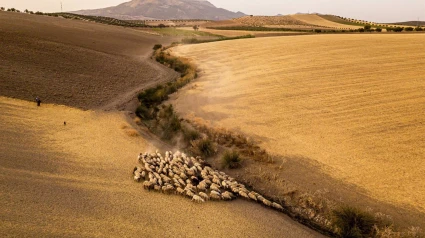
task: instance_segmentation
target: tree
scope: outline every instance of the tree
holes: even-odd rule
[[[199,26],[195,25],[194,24],[193,28],[196,32],[197,31],[199,30]]]
[[[1,11],[5,11],[5,8],[3,7],[0,8]]]
[[[371,25],[365,25],[364,28],[365,31],[370,31],[371,29]]]
[[[402,32],[404,28],[402,27],[397,27],[392,29],[394,30],[392,31],[398,32]]]
[[[365,32],[365,29],[364,28],[360,28],[359,31],[360,32]]]
[[[406,27],[405,30],[408,31],[413,31],[415,29],[412,27]]]
[[[158,27],[160,28],[164,28],[167,27],[163,24],[159,24]]]
[[[376,28],[376,32],[382,32],[382,29],[380,28]]]
[[[26,13],[29,13],[29,10],[27,9],[26,8],[24,12]]]
[[[414,29],[416,30],[414,31],[423,31],[424,29],[420,27],[418,27]]]

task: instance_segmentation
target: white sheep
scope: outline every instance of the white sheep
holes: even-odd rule
[[[192,200],[193,201],[200,203],[206,202],[205,201],[205,200],[199,196],[197,195],[193,195]]]
[[[274,202],[272,203],[272,207],[273,207],[277,209],[282,211],[283,209],[283,208],[280,204]]]
[[[199,196],[203,198],[205,201],[209,200],[209,196],[207,194],[203,192],[199,192]]]

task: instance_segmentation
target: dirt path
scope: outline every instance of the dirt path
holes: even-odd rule
[[[141,185],[132,181],[130,177],[131,169],[136,163],[136,156],[139,151],[151,150],[155,148],[141,137],[129,137],[126,132],[130,128],[123,113],[117,112],[106,112],[84,111],[67,107],[43,104],[38,108],[35,103],[0,97],[0,191],[0,220],[0,237],[29,237],[34,235],[46,237],[128,237],[132,236],[165,237],[261,237],[318,237],[319,235],[291,220],[282,214],[262,206],[239,199],[233,202],[211,202],[203,204],[194,204],[188,199],[173,195],[169,196],[143,190]],[[63,121],[68,122],[65,127]]]

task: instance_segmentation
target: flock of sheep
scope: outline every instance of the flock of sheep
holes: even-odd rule
[[[265,205],[283,211],[283,207],[279,204],[268,200],[259,194],[253,191],[249,191],[243,184],[239,183],[233,178],[208,166],[205,166],[202,161],[179,152],[173,153],[167,151],[163,157],[158,151],[155,153],[146,153],[138,155],[139,166],[135,167],[133,173],[135,182],[143,182],[143,187],[148,190],[153,190],[169,194],[172,193],[186,196],[196,202],[202,203],[209,200],[232,200],[240,196],[241,197],[261,203]]]

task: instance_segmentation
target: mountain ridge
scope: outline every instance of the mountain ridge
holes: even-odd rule
[[[194,19],[217,20],[225,20],[245,16],[245,14],[241,12],[233,12],[222,8],[218,8],[208,1],[206,0],[133,0],[128,2],[125,2],[116,6],[99,9],[83,10],[70,12],[76,14],[102,16],[111,17],[123,20],[137,20],[160,19],[164,20],[167,19]]]

